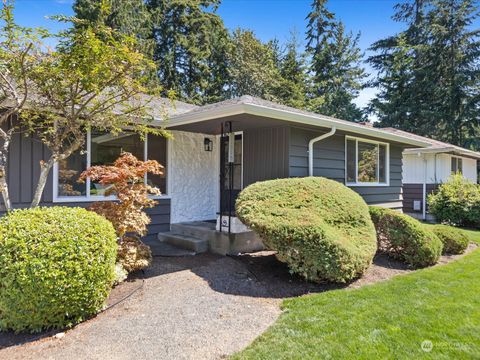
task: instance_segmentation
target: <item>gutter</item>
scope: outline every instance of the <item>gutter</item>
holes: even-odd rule
[[[418,147],[428,147],[432,145],[429,142],[415,139],[405,136],[395,134],[375,128],[359,125],[355,123],[328,117],[318,114],[305,114],[253,104],[232,104],[202,111],[193,111],[171,116],[169,123],[165,126],[167,129],[214,119],[242,114],[248,114],[253,115],[300,124],[309,125],[317,127],[325,127],[330,128],[333,126],[339,130],[386,140],[412,145]]]
[[[329,137],[334,135],[336,131],[336,127],[332,127],[330,131],[331,132],[326,133],[314,138],[309,141],[308,149],[309,153],[309,176],[313,176],[313,162],[314,158],[313,154],[314,146],[315,143]]]

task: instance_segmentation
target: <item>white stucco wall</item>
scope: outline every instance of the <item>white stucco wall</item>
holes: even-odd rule
[[[446,154],[438,154],[435,159],[435,154],[426,154],[425,157],[427,161],[427,171],[426,182],[430,184],[446,182],[451,174],[451,159],[452,155]],[[423,183],[424,170],[423,166],[423,155],[419,156],[415,154],[404,154],[403,159],[403,183],[408,184],[419,184]],[[462,157],[463,167],[463,176],[473,182],[477,182],[477,165],[476,160],[468,158]]]
[[[168,141],[168,166],[167,170],[168,186],[167,192],[171,199],[171,223],[216,219],[216,215],[219,199],[219,174],[218,142],[216,137],[202,134],[176,131],[172,131],[174,139]],[[213,141],[213,152],[204,151],[204,140],[205,136]]]

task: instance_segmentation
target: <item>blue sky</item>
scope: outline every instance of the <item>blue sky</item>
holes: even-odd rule
[[[298,33],[299,39],[303,39],[306,26],[305,18],[310,10],[311,0],[224,0],[217,11],[229,29],[233,29],[237,27],[248,28],[255,31],[258,37],[265,41],[276,37],[282,42],[286,40],[293,29]],[[355,33],[361,31],[360,46],[368,55],[367,49],[374,41],[402,30],[402,25],[391,20],[394,5],[399,0],[330,0],[328,6],[329,10],[335,13],[338,19],[343,21],[347,29]],[[73,13],[71,7],[74,0],[16,0],[16,14],[19,24],[31,26],[42,26],[54,30],[59,30],[59,25],[44,17],[58,14],[69,15]],[[356,101],[358,105],[364,106],[375,93],[375,89],[365,89]],[[370,68],[365,64],[367,71],[371,72]]]

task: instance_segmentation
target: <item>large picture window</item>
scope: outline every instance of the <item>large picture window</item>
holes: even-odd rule
[[[122,152],[130,152],[139,159],[144,160],[150,159],[156,160],[165,167],[164,175],[148,175],[145,180],[149,185],[158,187],[164,196],[166,192],[166,139],[159,136],[148,136],[144,142],[137,133],[126,132],[115,136],[108,133],[93,130],[86,135],[85,147],[75,152],[68,158],[57,163],[54,168],[54,200],[59,201],[65,201],[100,200],[105,199],[104,195],[106,188],[100,184],[89,180],[83,183],[78,182],[80,174],[90,166],[103,165],[111,165],[119,157]]]
[[[388,156],[389,148],[388,144],[367,140],[349,137],[346,137],[346,149],[345,153],[346,159],[346,185],[386,185],[388,182]]]

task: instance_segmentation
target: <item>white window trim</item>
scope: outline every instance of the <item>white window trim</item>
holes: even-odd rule
[[[453,175],[452,163],[452,159],[455,159],[457,169],[456,173],[460,173],[463,177],[464,158],[460,156],[451,155],[450,158],[450,175]],[[462,163],[462,168],[461,172],[458,172],[458,165],[460,159]]]
[[[116,196],[112,196],[90,195],[90,180],[89,176],[86,180],[86,184],[87,194],[84,196],[58,196],[58,164],[59,163],[55,162],[52,169],[53,173],[53,203],[64,203],[85,202],[108,201],[113,201],[117,200]],[[91,165],[91,132],[89,129],[87,132],[87,147],[86,156],[87,158],[86,165],[88,169]],[[148,160],[148,134],[146,134],[144,144],[144,161]],[[166,188],[167,194],[163,195],[155,196],[151,196],[152,199],[170,199],[168,192],[169,188],[168,183],[168,174],[167,176],[167,190]],[[167,141],[167,160],[168,158],[168,139]],[[145,183],[147,179],[147,175],[145,175]]]
[[[358,137],[350,136],[345,136],[345,169],[345,179],[344,179],[346,186],[357,187],[386,187],[390,186],[390,145],[389,143],[372,140]],[[348,182],[347,180],[348,176],[347,171],[347,144],[348,140],[355,140],[355,170],[356,178],[358,178],[358,141],[363,142],[370,143],[378,145],[385,145],[386,149],[386,159],[385,163],[386,171],[386,183],[376,182]],[[377,178],[379,178],[379,166],[377,166]]]

